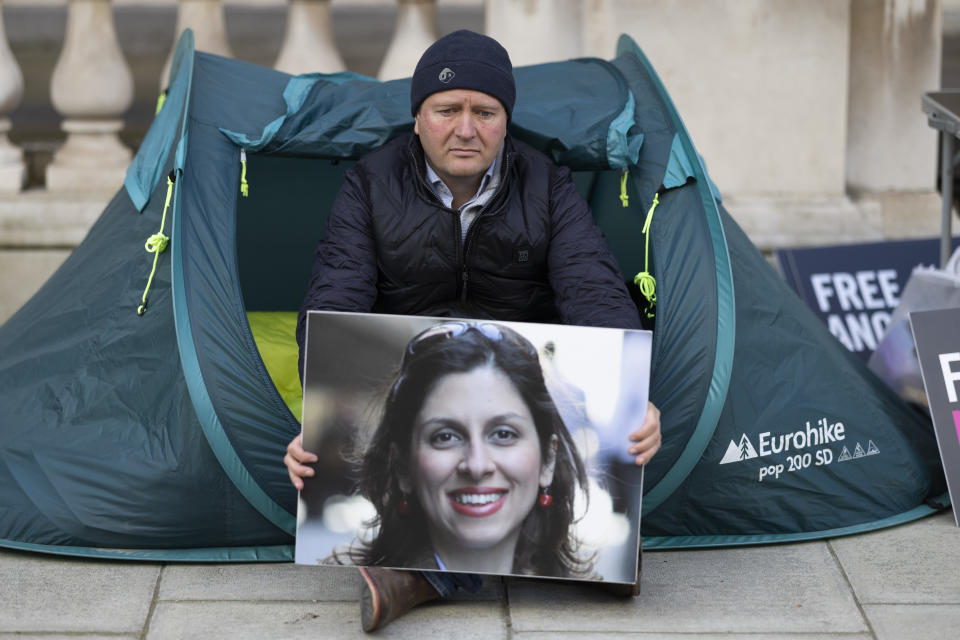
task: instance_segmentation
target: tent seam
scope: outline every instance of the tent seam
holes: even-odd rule
[[[175,185],[172,221],[173,255],[171,261],[171,287],[173,294],[174,325],[177,337],[180,360],[190,397],[206,440],[224,472],[240,493],[260,514],[284,532],[294,536],[296,529],[296,518],[278,504],[255,482],[235,450],[216,413],[204,381],[194,341],[186,298],[183,268],[182,235],[182,180],[177,180]],[[189,121],[197,122],[190,113],[192,86],[192,75],[186,95],[177,157],[181,164],[186,165],[187,132],[185,127]],[[195,67],[191,64],[191,72],[195,74]],[[183,166],[178,169],[183,174]]]
[[[861,534],[916,520],[943,511],[925,504],[921,504],[904,512],[866,523],[831,529],[808,532],[758,534],[749,534],[741,535],[735,534],[676,536],[643,536],[644,547],[650,549],[700,548],[740,546],[762,544],[799,542]]]
[[[622,35],[618,41],[617,54],[632,53],[643,66],[664,104],[691,163],[703,204],[714,252],[714,260],[717,276],[717,339],[713,370],[706,399],[695,429],[678,458],[658,483],[645,494],[643,504],[644,515],[654,511],[675,491],[700,459],[716,428],[728,389],[735,341],[734,290],[729,256],[720,215],[705,178],[705,170],[694,148],[684,124],[658,76],[636,43],[628,35]]]

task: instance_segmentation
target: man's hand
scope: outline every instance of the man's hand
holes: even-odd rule
[[[284,463],[287,468],[291,483],[299,491],[303,489],[304,484],[302,478],[314,476],[315,472],[313,468],[307,465],[317,462],[318,458],[315,454],[305,451],[302,446],[302,435],[299,435],[290,442],[287,448],[287,452],[283,459]]]
[[[647,463],[659,449],[661,445],[660,412],[652,403],[648,402],[648,407],[643,425],[628,436],[631,442],[629,453],[636,456],[635,463],[640,466]]]

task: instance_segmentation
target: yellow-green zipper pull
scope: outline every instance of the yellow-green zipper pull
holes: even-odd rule
[[[656,282],[649,270],[649,247],[650,229],[654,212],[659,203],[659,193],[655,193],[651,207],[648,211],[642,231],[645,237],[645,263],[644,270],[638,273],[634,278],[634,282],[638,287],[641,293],[648,302],[651,309],[656,303]],[[653,317],[653,313],[648,310],[647,317]]]
[[[167,97],[168,90],[165,90],[160,93],[158,97],[156,106],[155,115],[159,114],[164,104]]]
[[[629,206],[629,198],[627,190],[628,169],[624,168],[622,171],[620,181],[620,199],[623,207],[625,208]]]
[[[247,159],[245,149],[241,147],[240,153],[240,157],[242,168],[241,175],[240,190],[242,197],[248,197],[249,193],[249,188],[246,177],[247,165]]]
[[[165,220],[171,201],[176,175],[174,171],[171,171],[167,179],[167,192],[159,231],[149,237],[145,243],[144,247],[147,252],[154,254],[153,265],[144,291],[142,295],[141,303],[137,309],[138,316],[143,316],[147,309],[148,294],[152,284],[156,271],[159,255],[167,248],[169,241],[169,237],[164,234]]]

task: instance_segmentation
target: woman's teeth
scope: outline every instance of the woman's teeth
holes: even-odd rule
[[[501,493],[475,494],[464,494],[460,493],[455,495],[455,499],[457,503],[467,505],[483,505],[492,503],[498,501],[503,494]]]

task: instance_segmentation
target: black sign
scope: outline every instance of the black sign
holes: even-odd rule
[[[937,440],[951,498],[953,505],[960,497],[960,308],[911,312],[910,319],[931,415],[933,419]],[[960,527],[960,510],[954,507],[954,518]]]
[[[832,334],[851,351],[858,354],[864,361],[868,360],[884,333],[904,287],[913,269],[919,265],[938,266],[940,249],[938,238],[777,250],[775,256],[781,273],[787,282],[828,327]],[[953,247],[960,245],[960,238],[954,238]]]

